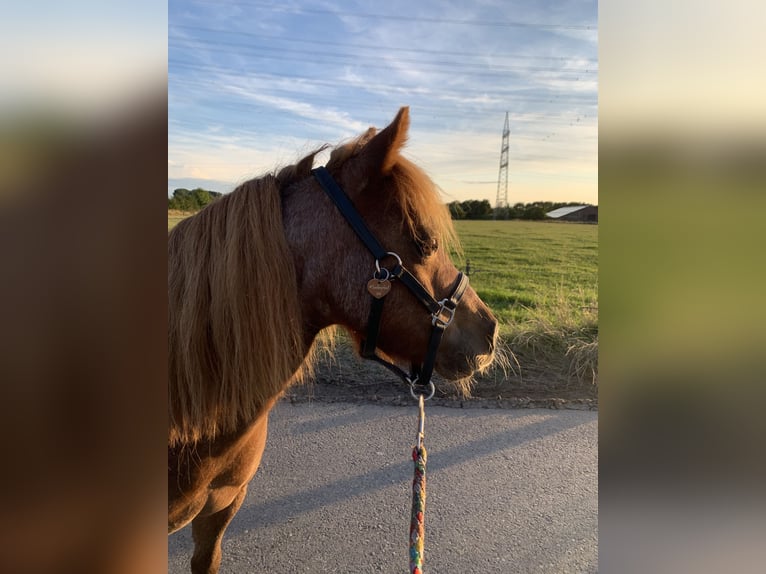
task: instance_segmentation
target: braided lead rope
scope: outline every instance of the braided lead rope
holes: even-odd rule
[[[414,472],[412,504],[411,513],[409,554],[410,554],[410,574],[423,574],[423,557],[425,529],[424,524],[424,517],[426,497],[426,474],[427,452],[423,443],[424,435],[424,396],[419,395],[419,414],[417,444],[413,449]]]

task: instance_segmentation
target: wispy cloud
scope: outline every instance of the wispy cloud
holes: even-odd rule
[[[171,0],[169,5],[170,119],[169,177],[180,178],[200,174],[211,180],[239,182],[256,168],[268,169],[293,160],[319,142],[335,143],[362,132],[370,125],[384,126],[402,105],[411,105],[413,125],[407,155],[422,163],[448,196],[458,198],[485,198],[494,201],[504,112],[509,111],[511,120],[511,178],[526,201],[582,194],[575,201],[597,201],[597,10],[595,2],[510,0],[452,4],[430,0],[416,3],[395,0],[373,7],[369,3],[340,1],[223,3],[182,3]]]
[[[243,86],[230,83],[223,86],[223,90],[238,95],[244,99],[304,118],[321,125],[329,125],[347,131],[360,131],[366,127],[364,123],[352,119],[348,113],[342,112],[334,108],[315,105],[307,101],[273,95],[261,85],[256,89],[249,89]],[[315,93],[316,89],[302,92],[304,94]]]

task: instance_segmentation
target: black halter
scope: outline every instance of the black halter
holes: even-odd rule
[[[311,171],[315,178],[374,257],[376,270],[372,281],[382,284],[384,293],[379,296],[371,293],[372,299],[366,339],[362,341],[361,356],[378,362],[393,372],[409,385],[414,395],[416,385],[428,388],[430,398],[434,390],[431,381],[437,351],[445,330],[453,320],[455,310],[468,285],[468,278],[464,273],[459,273],[451,294],[448,298],[437,301],[416,278],[403,265],[400,257],[396,254],[385,250],[368,228],[348,197],[323,166]],[[385,296],[390,288],[384,282],[392,282],[397,279],[406,286],[431,314],[432,329],[423,365],[413,365],[410,374],[376,354],[376,347]],[[396,263],[392,269],[381,268],[381,261],[388,257],[396,259]]]

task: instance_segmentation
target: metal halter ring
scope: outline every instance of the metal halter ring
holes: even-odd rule
[[[410,381],[410,391],[413,398],[417,399],[421,396],[423,396],[425,401],[430,400],[433,396],[435,392],[435,386],[433,382],[429,380],[428,387],[429,393],[427,396],[423,394],[416,393],[414,388],[417,377],[414,381]]]
[[[373,275],[373,278],[381,281],[385,281],[389,280],[392,276],[388,269],[384,267],[385,268],[380,268],[375,271]]]
[[[389,255],[395,258],[396,258],[397,262],[400,267],[402,266],[402,261],[398,254],[397,254],[393,252],[387,252],[387,255]],[[380,262],[377,258],[375,261],[376,272],[380,272],[381,271]]]

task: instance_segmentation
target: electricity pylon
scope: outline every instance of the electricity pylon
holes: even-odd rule
[[[494,214],[496,219],[500,208],[508,207],[508,176],[509,154],[509,119],[508,112],[506,112],[502,140],[498,180],[496,203]]]

